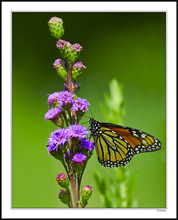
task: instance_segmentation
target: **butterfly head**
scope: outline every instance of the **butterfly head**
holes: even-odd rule
[[[95,135],[97,135],[99,132],[100,124],[97,120],[96,122],[93,118],[90,118],[89,122],[91,126],[91,130],[90,128],[92,134]]]

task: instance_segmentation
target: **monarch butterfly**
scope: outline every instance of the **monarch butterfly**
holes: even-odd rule
[[[97,121],[92,118],[91,117],[89,122],[91,126],[90,131],[91,129],[91,134],[94,138],[95,145],[98,158],[100,164],[106,167],[115,167],[124,166],[129,163],[134,155],[139,153],[156,151],[161,149],[161,143],[158,139],[147,133],[133,128],[107,123],[101,123]]]

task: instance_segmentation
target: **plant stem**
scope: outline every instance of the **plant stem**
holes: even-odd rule
[[[75,209],[76,208],[78,208],[78,196],[76,191],[76,187],[75,178],[74,174],[72,174],[70,180],[71,187],[73,192],[74,198]]]
[[[69,85],[69,90],[71,94],[73,94],[72,83],[71,73],[72,65],[71,64],[67,64],[68,75]],[[72,124],[75,124],[75,113],[76,112],[72,111],[72,121],[71,119]]]
[[[67,117],[65,111],[63,111],[63,114],[67,127],[69,126]]]

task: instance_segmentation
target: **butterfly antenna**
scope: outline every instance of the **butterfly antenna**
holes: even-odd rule
[[[90,107],[88,107],[90,112],[92,116],[93,119],[93,115],[91,110]]]

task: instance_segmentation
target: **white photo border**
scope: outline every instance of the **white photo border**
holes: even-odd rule
[[[177,165],[176,160],[176,96],[176,20],[177,13],[176,8],[176,2],[127,2],[52,2],[2,2],[2,84],[2,158],[2,210],[2,218],[78,218],[110,218],[108,219],[120,218],[176,218],[176,169]],[[12,26],[11,15],[12,12],[57,12],[58,7],[60,12],[133,12],[166,12],[166,61],[166,81],[166,99],[166,144],[167,148],[166,153],[166,198],[166,209],[151,209],[135,208],[131,209],[109,208],[105,209],[101,208],[73,209],[31,208],[11,208],[11,141],[11,112],[12,106],[11,102],[12,74],[12,58],[11,30]]]

